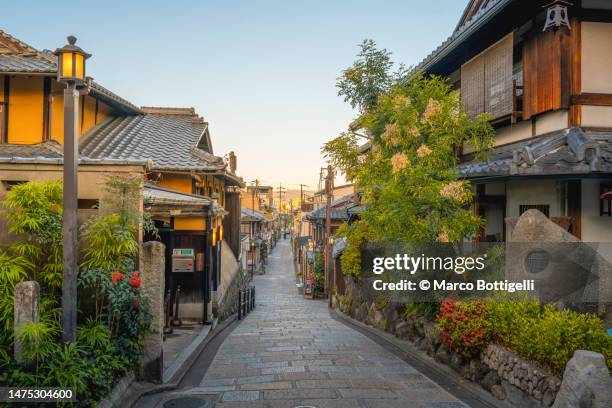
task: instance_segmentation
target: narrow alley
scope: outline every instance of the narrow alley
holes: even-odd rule
[[[257,308],[241,322],[224,341],[208,370],[198,386],[185,388],[144,398],[137,406],[162,407],[174,398],[201,398],[215,403],[214,407],[339,407],[388,408],[399,407],[430,408],[439,407],[452,408],[466,406],[435,383],[367,337],[331,317],[325,301],[304,300],[297,292],[294,282],[294,270],[289,240],[281,240],[269,258],[268,272],[254,280],[257,290]]]

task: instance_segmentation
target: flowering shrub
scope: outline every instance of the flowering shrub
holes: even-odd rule
[[[553,373],[561,375],[567,363],[576,350],[589,350],[603,354],[612,373],[612,339],[603,328],[601,321],[597,316],[568,310],[559,311],[549,304],[542,309],[540,302],[523,299],[505,300],[495,299],[484,303],[477,301],[463,302],[448,300],[441,304],[437,319],[441,331],[440,336],[443,343],[452,351],[466,357],[475,356],[491,342],[502,344],[518,354],[539,364]]]
[[[448,348],[448,349],[465,357],[472,357],[480,353],[488,344],[491,336],[491,325],[486,316],[486,307],[484,303],[478,301],[470,302],[462,302],[451,300],[446,300],[440,306],[440,310],[437,316],[437,322],[440,327],[440,339]]]

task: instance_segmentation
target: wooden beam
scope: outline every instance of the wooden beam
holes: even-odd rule
[[[43,141],[50,140],[51,133],[50,129],[51,125],[50,121],[51,103],[51,77],[44,77],[43,94]]]
[[[601,106],[612,106],[612,94],[594,93],[581,93],[573,95],[571,99],[573,105]]]
[[[573,28],[571,36],[570,47],[571,63],[570,67],[571,83],[571,95],[575,95],[582,92],[582,83],[581,79],[582,73],[582,32],[581,21],[575,18],[571,22]],[[579,127],[582,123],[582,109],[581,105],[574,104],[570,96],[570,106],[568,118],[568,127]]]
[[[3,106],[3,110],[2,114],[4,119],[2,124],[2,128],[0,130],[0,143],[8,143],[9,114],[10,85],[10,77],[7,75],[4,76],[3,93],[3,99],[4,97]]]

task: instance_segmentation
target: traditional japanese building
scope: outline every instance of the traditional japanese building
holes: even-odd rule
[[[571,4],[561,1],[541,0],[471,0],[452,35],[416,68],[428,73],[447,77],[460,93],[465,110],[474,115],[489,111],[495,131],[495,148],[487,161],[475,161],[470,146],[464,146],[460,174],[473,182],[476,194],[475,211],[487,221],[478,239],[489,241],[503,241],[509,238],[512,226],[510,220],[535,207],[585,242],[611,241],[612,237],[612,213],[609,201],[599,199],[612,188],[612,60],[610,45],[612,38],[612,2],[599,0],[574,0]]]
[[[214,155],[209,126],[192,108],[138,107],[92,80],[88,92],[79,98],[79,208],[82,212],[94,210],[104,198],[104,181],[108,175],[128,175],[142,178],[142,205],[153,217],[160,231],[161,239],[166,246],[166,288],[172,292],[181,284],[181,315],[201,320],[209,318],[203,314],[202,302],[208,304],[223,291],[222,278],[221,251],[229,251],[237,259],[240,255],[240,189],[245,185],[236,172],[236,157],[231,151],[226,159]],[[0,30],[0,199],[13,184],[33,180],[42,181],[62,178],[63,154],[63,84],[57,82],[57,58],[50,52],[37,50]],[[188,254],[193,257],[191,262],[177,262],[177,256]],[[141,236],[139,240],[155,239]]]

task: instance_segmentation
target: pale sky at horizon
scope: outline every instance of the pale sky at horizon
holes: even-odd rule
[[[344,130],[356,114],[337,94],[335,83],[342,70],[352,64],[358,51],[357,45],[365,38],[373,38],[378,45],[392,51],[394,60],[409,65],[418,63],[450,35],[468,0],[399,1],[332,0],[303,2],[284,0],[200,1],[176,0],[122,1],[112,0],[87,4],[66,1],[4,0],[0,14],[0,29],[39,49],[53,49],[66,44],[65,35],[72,34],[78,37],[78,45],[93,54],[87,72],[101,84],[137,105],[192,107],[209,122],[215,155],[222,156],[234,149],[238,157],[238,173],[247,181],[258,178],[265,184],[278,186],[279,182],[294,188],[301,182],[316,188],[319,170],[325,163],[320,153],[321,145]]]

